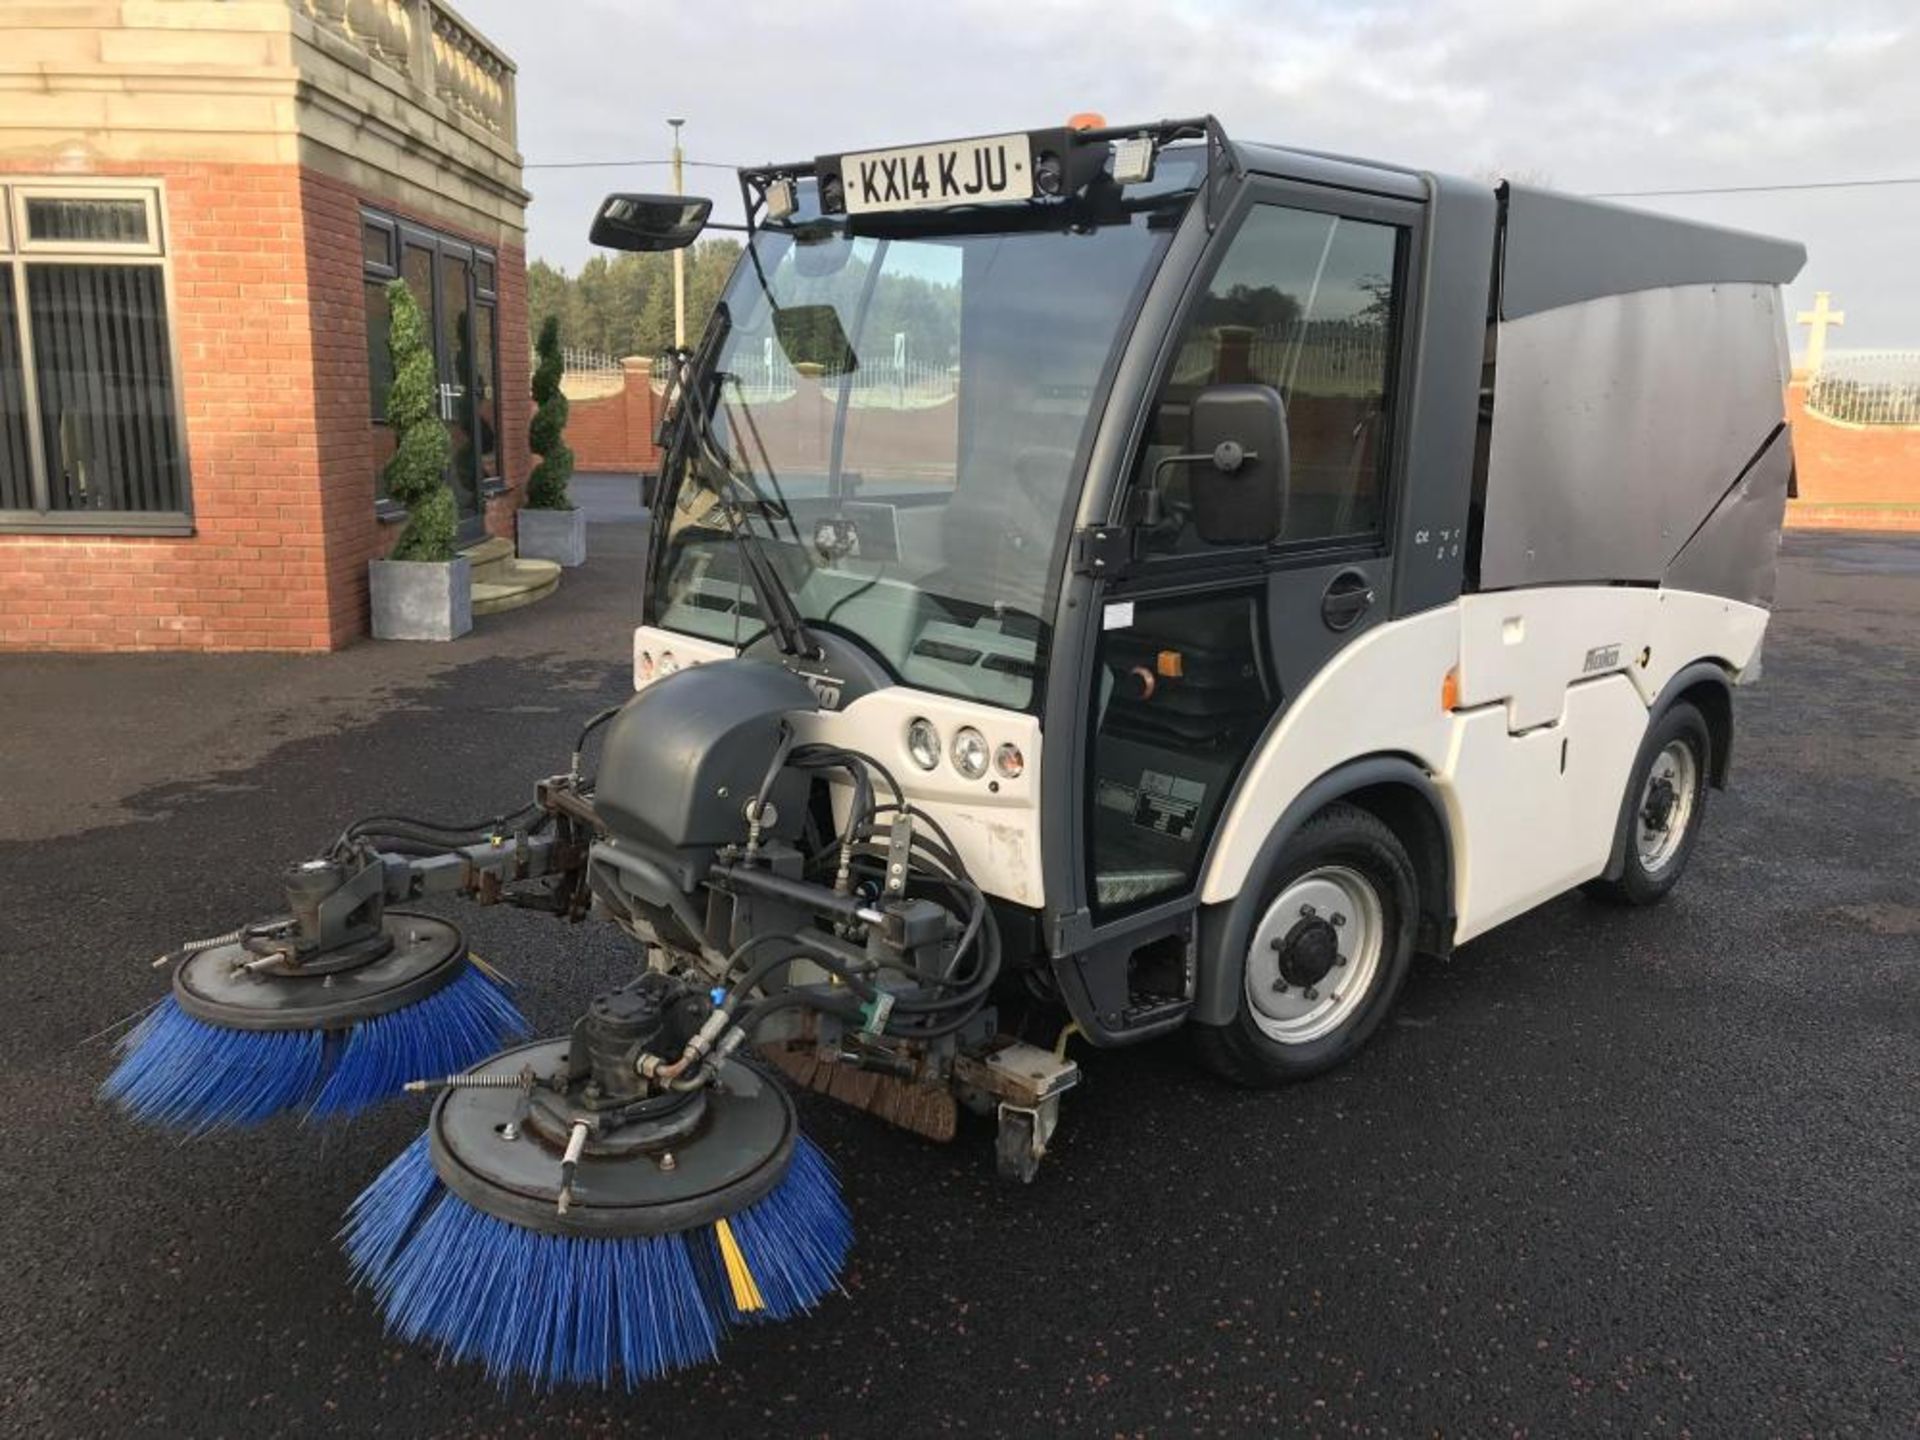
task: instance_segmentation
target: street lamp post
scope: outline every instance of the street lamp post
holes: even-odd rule
[[[674,298],[674,341],[676,348],[684,348],[686,344],[685,305],[685,249],[675,249],[672,254]],[[676,196],[684,195],[683,154],[681,143],[681,128],[685,122],[684,118],[669,118],[673,139],[671,155],[673,189]]]

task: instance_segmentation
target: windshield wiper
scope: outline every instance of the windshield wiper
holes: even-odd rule
[[[714,364],[731,324],[730,312],[724,302],[716,304],[712,320],[696,356],[684,362],[680,384],[682,437],[691,442],[697,453],[684,456],[683,465],[700,465],[721,483],[711,487],[726,519],[757,603],[780,650],[793,658],[813,658],[821,647],[808,630],[793,597],[751,525],[745,522],[737,492],[746,490],[763,510],[767,501],[736,469],[714,434],[715,412],[706,393],[707,385],[723,383]]]

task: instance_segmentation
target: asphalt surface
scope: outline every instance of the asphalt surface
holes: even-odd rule
[[[181,1145],[103,1112],[91,1098],[110,1056],[93,1034],[161,992],[146,961],[167,946],[272,908],[279,865],[320,849],[344,819],[379,808],[466,815],[517,804],[524,779],[561,766],[580,718],[625,693],[638,542],[613,482],[589,483],[594,559],[542,605],[493,619],[456,646],[362,645],[332,657],[0,658],[0,1089],[0,1430],[10,1435],[1075,1434],[1902,1436],[1920,1429],[1920,538],[1791,537],[1763,685],[1742,695],[1733,791],[1714,795],[1692,873],[1665,908],[1624,914],[1568,896],[1415,973],[1393,1023],[1344,1071],[1283,1093],[1238,1093],[1198,1072],[1179,1043],[1095,1054],[1038,1183],[1021,1191],[996,1182],[985,1125],[939,1148],[807,1096],[804,1121],[840,1165],[860,1236],[845,1288],[810,1319],[737,1336],[721,1364],[627,1393],[501,1394],[481,1376],[383,1338],[373,1306],[349,1290],[333,1237],[345,1204],[423,1122],[410,1102],[344,1129],[272,1128]],[[612,932],[500,909],[461,914],[476,949],[522,979],[535,1020],[553,1030],[631,962]]]

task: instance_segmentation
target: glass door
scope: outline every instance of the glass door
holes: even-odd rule
[[[481,538],[484,527],[474,416],[473,351],[473,264],[470,250],[442,241],[439,252],[436,321],[440,367],[440,415],[448,430],[452,453],[448,479],[459,507],[462,540]]]
[[[449,432],[451,455],[446,480],[456,499],[462,544],[484,539],[484,500],[502,486],[498,479],[497,331],[493,288],[495,265],[493,257],[462,242],[410,225],[401,225],[402,274],[421,307],[435,352],[438,414]]]

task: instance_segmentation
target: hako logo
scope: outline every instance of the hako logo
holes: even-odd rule
[[[796,671],[812,690],[824,710],[837,710],[840,704],[844,682],[830,675]]]

